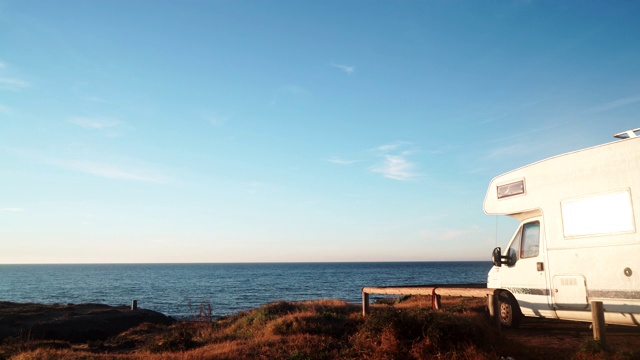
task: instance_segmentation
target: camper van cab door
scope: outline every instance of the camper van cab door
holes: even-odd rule
[[[502,288],[509,290],[517,300],[523,315],[532,316],[555,317],[550,308],[550,292],[548,288],[547,271],[544,230],[542,216],[522,222],[505,253],[509,258],[508,263],[503,265],[500,270]]]

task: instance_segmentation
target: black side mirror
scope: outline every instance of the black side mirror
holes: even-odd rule
[[[492,259],[493,265],[499,267],[503,264],[502,260],[501,249],[500,247],[496,247],[493,251],[492,255]]]
[[[515,264],[515,257],[513,253],[513,250],[511,250],[511,253],[503,256],[501,252],[501,248],[500,247],[496,247],[493,251],[492,255],[492,259],[493,265],[497,266],[498,267],[502,266],[504,264],[511,266]]]

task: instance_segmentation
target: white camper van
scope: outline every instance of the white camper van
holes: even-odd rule
[[[488,274],[488,288],[499,289],[501,324],[516,327],[522,316],[531,316],[583,321],[591,321],[590,301],[603,301],[606,323],[640,326],[640,236],[638,229],[640,222],[640,145],[639,128],[614,135],[618,141],[553,157],[509,172],[494,178],[491,182],[484,201],[485,214],[510,216],[521,222],[505,251],[495,248],[492,258],[494,265]]]

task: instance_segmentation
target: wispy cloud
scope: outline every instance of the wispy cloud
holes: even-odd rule
[[[4,208],[0,208],[0,212],[22,212],[26,209],[21,208],[11,207],[6,207]]]
[[[622,98],[609,102],[590,108],[585,111],[589,112],[603,112],[624,106],[635,103],[640,102],[640,94],[634,95]]]
[[[9,78],[4,77],[0,78],[0,89],[9,90],[21,90],[30,87],[31,85],[28,81],[17,78]]]
[[[120,122],[112,119],[96,118],[79,117],[75,117],[69,120],[69,121],[74,124],[81,127],[89,129],[103,129],[116,127]]]
[[[249,182],[244,184],[245,188],[245,192],[248,194],[252,194],[271,193],[278,191],[278,187],[272,184],[258,181]]]
[[[369,171],[380,174],[386,178],[401,181],[408,181],[416,179],[422,176],[418,171],[418,167],[410,158],[415,152],[411,143],[404,140],[385,144],[365,150],[367,159],[373,156],[373,159],[359,160],[337,156],[334,156],[324,159],[324,161],[343,166],[350,165],[364,161],[374,163],[368,167]]]
[[[373,172],[380,173],[385,177],[391,179],[402,181],[407,181],[415,178],[419,175],[415,171],[415,165],[403,156],[399,155],[384,155],[384,163],[373,168]]]
[[[404,146],[410,145],[410,143],[405,141],[400,141],[396,142],[382,145],[375,148],[374,150],[383,152],[387,152],[396,150]]]
[[[357,160],[346,159],[339,157],[336,156],[326,159],[328,162],[340,165],[349,165],[358,162]]]
[[[9,114],[11,113],[11,109],[7,106],[3,104],[0,104],[0,114],[10,115]]]
[[[27,88],[31,87],[31,83],[19,77],[16,77],[10,70],[8,65],[4,62],[0,62],[0,69],[2,72],[0,75],[0,90],[18,91]]]
[[[91,117],[74,117],[68,120],[71,123],[79,127],[86,129],[98,131],[104,135],[108,137],[120,137],[123,123],[116,119],[107,118]]]
[[[523,112],[527,111],[531,108],[544,103],[550,99],[537,99],[517,106],[510,111],[502,113],[480,121],[479,124],[483,125],[491,123],[502,120],[502,119],[511,118]]]
[[[485,157],[486,160],[499,159],[507,157],[511,157],[524,155],[533,152],[530,148],[523,144],[517,143],[508,145],[494,148],[493,148],[488,151]]]
[[[109,103],[109,101],[103,98],[96,96],[85,96],[87,97],[83,97],[83,100],[94,103],[103,103],[101,104]]]
[[[220,127],[224,125],[228,120],[228,119],[229,118],[216,115],[205,115],[204,118],[208,123],[215,127]]]
[[[150,183],[163,184],[171,183],[173,181],[169,177],[150,170],[146,170],[139,167],[123,167],[115,165],[88,161],[64,160],[49,160],[48,164],[92,175],[99,177],[120,180],[138,181]]]
[[[492,137],[487,140],[487,143],[495,143],[516,142],[521,144],[527,142],[527,140],[534,139],[546,138],[558,132],[557,129],[565,127],[570,123],[555,121],[557,122],[546,124],[542,124],[534,127],[518,129],[517,131],[507,132],[505,136],[497,137]]]
[[[355,67],[350,65],[341,64],[333,63],[332,61],[331,66],[337,68],[350,75],[351,74],[355,72]]]
[[[274,105],[283,97],[297,97],[305,95],[309,92],[306,89],[300,86],[293,84],[289,84],[279,88],[275,91],[271,101],[270,100],[270,105]]]
[[[375,149],[380,153],[379,156],[383,159],[382,163],[377,165],[372,168],[373,172],[382,174],[384,177],[395,180],[404,181],[412,180],[417,178],[421,175],[416,170],[416,164],[409,160],[409,157],[413,152],[409,150],[402,150],[411,143],[401,141],[398,142],[382,145]]]

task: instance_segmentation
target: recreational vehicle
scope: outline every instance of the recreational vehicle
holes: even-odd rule
[[[640,128],[613,135],[619,140],[605,144],[549,158],[500,175],[491,181],[484,202],[484,213],[491,215],[507,215],[521,222],[505,250],[495,248],[492,255],[493,266],[488,274],[487,287],[498,291],[501,324],[517,328],[522,316],[553,318],[591,322],[590,301],[603,302],[605,323],[640,326],[640,235],[637,228],[640,222]]]

